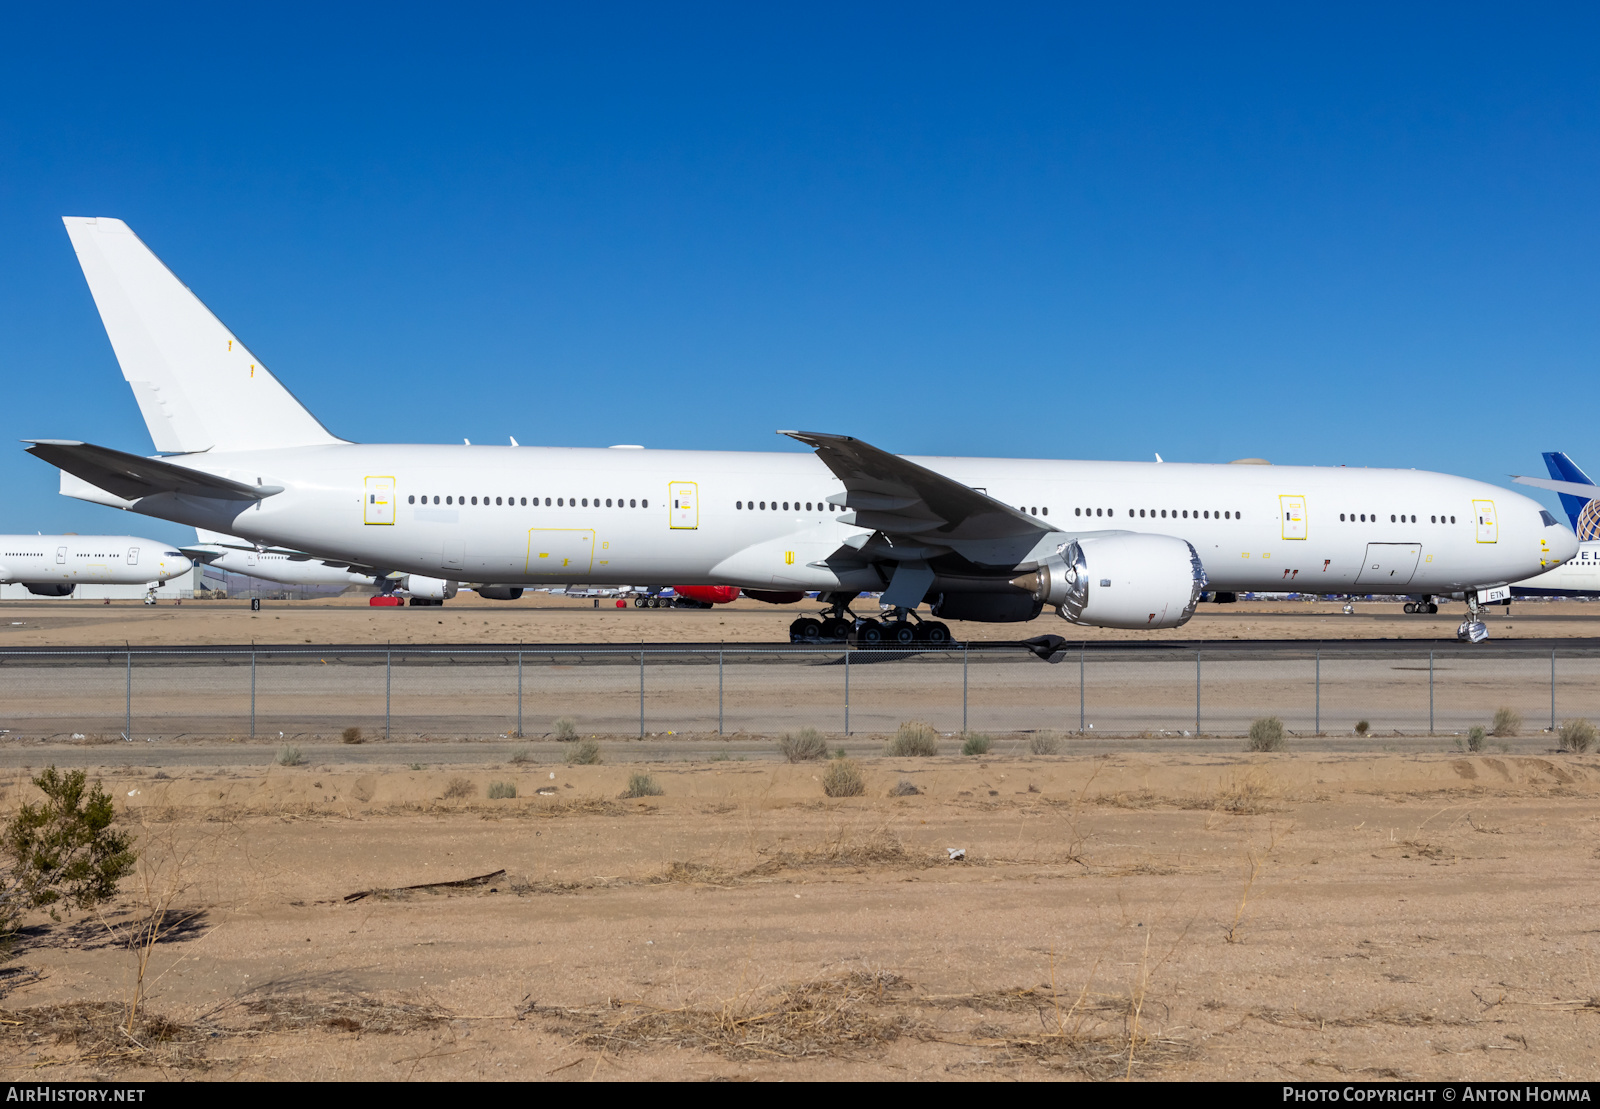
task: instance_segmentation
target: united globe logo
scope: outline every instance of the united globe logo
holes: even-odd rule
[[[1600,499],[1592,499],[1585,503],[1577,518],[1577,537],[1583,541],[1600,540]]]

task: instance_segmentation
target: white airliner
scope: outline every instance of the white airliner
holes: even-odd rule
[[[184,554],[210,568],[284,585],[299,586],[335,585],[344,586],[378,586],[388,592],[402,588],[411,598],[413,603],[440,602],[456,594],[455,583],[419,575],[392,576],[375,568],[346,561],[320,559],[301,551],[261,545],[241,538],[197,528],[197,545],[183,548]],[[252,608],[260,608],[259,599],[252,601]]]
[[[1574,535],[1529,498],[1480,482],[1429,472],[1308,467],[897,457],[846,435],[787,431],[815,453],[356,444],[332,436],[119,219],[66,218],[67,229],[114,350],[161,457],[150,458],[77,441],[31,440],[30,452],[62,469],[62,493],[335,561],[446,580],[538,585],[629,581],[821,592],[827,621],[796,622],[798,636],[843,637],[853,625],[847,605],[861,591],[881,591],[895,618],[882,632],[886,639],[942,641],[949,632],[913,611],[926,603],[935,617],[998,622],[1030,620],[1047,604],[1076,625],[1167,629],[1187,622],[1204,590],[1352,592],[1421,596],[1464,592],[1470,612],[1460,634],[1480,638],[1479,593],[1562,563],[1577,550]]]
[[[23,584],[34,596],[63,597],[71,595],[78,585],[103,584],[149,585],[153,594],[155,585],[187,572],[194,565],[191,559],[163,543],[150,539],[124,535],[34,535],[0,535],[0,584]]]

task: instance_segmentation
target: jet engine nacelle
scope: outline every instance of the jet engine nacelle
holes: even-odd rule
[[[475,590],[478,596],[488,599],[517,601],[523,594],[525,588],[517,586],[493,585],[477,586]]]
[[[457,593],[457,582],[412,574],[408,576],[405,588],[410,597],[433,600],[443,600],[453,598]]]
[[[1034,573],[1014,579],[1014,584],[1032,590],[1035,601],[1056,606],[1062,618],[1079,625],[1131,629],[1175,628],[1189,621],[1208,580],[1200,559],[1192,544],[1174,537],[1145,534],[1092,537],[1067,542]]]
[[[25,587],[31,595],[46,597],[64,597],[69,596],[75,591],[75,583],[26,583]]]

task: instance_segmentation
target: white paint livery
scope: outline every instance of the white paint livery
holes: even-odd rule
[[[101,584],[154,585],[190,571],[194,563],[182,553],[159,541],[128,535],[0,535],[0,584],[21,584],[42,595],[68,595],[79,585]]]
[[[1574,535],[1527,497],[1469,479],[1409,470],[926,457],[900,458],[844,436],[790,432],[815,454],[358,444],[333,438],[119,220],[67,219],[67,226],[116,353],[159,449],[187,453],[154,460],[69,441],[35,441],[32,452],[62,468],[62,493],[338,562],[453,581],[488,581],[510,585],[646,582],[840,593],[883,589],[892,603],[976,619],[1025,620],[1047,601],[1070,619],[1126,627],[1172,627],[1189,618],[1199,589],[1438,594],[1502,585],[1564,562],[1577,550]],[[1075,543],[1088,576],[1068,555]]]

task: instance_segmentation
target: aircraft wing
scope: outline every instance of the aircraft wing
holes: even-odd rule
[[[1600,486],[1576,482],[1520,476],[1513,476],[1513,482],[1575,496],[1586,501],[1600,497]]]
[[[850,510],[837,518],[842,522],[879,531],[892,538],[936,544],[976,540],[1020,539],[1035,540],[1054,530],[1050,525],[941,474],[848,436],[787,430],[781,433],[813,447],[821,460],[847,487],[842,499],[830,498]]]
[[[188,468],[160,459],[149,458],[77,441],[47,440],[25,441],[30,443],[27,452],[69,473],[125,500],[134,500],[161,493],[168,493],[216,499],[257,501],[282,491],[282,486],[254,486]]]

